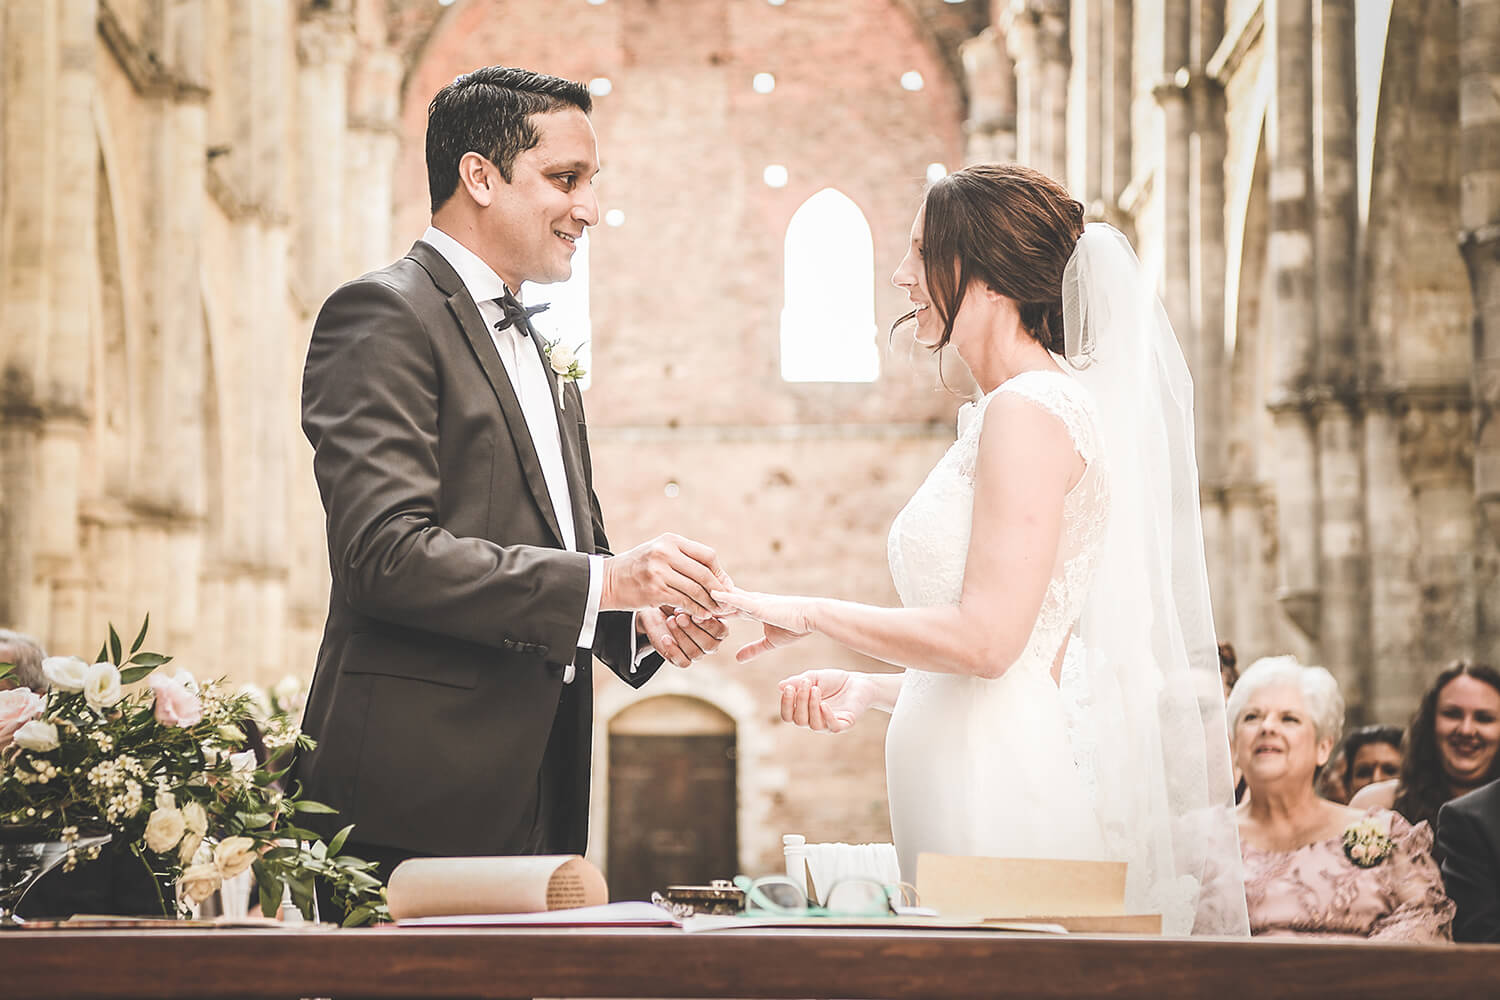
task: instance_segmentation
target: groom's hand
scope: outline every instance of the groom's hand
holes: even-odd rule
[[[600,610],[640,610],[666,605],[682,609],[698,621],[732,614],[731,610],[718,604],[711,595],[711,591],[733,586],[713,548],[669,532],[624,553],[605,558]]]
[[[694,661],[716,650],[728,634],[728,628],[722,621],[712,618],[699,622],[688,614],[670,607],[644,609],[636,614],[637,629],[666,660],[681,668],[686,668]]]

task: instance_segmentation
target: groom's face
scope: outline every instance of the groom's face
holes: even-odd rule
[[[492,202],[483,214],[487,240],[493,248],[498,273],[513,291],[524,281],[547,283],[563,281],[572,275],[572,257],[585,228],[598,222],[598,203],[591,184],[599,169],[596,135],[586,114],[576,107],[532,116],[532,124],[540,137],[536,146],[519,154],[514,160],[511,182],[499,181]]]

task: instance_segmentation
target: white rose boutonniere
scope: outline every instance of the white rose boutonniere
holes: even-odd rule
[[[564,394],[565,382],[576,382],[588,373],[578,364],[578,352],[584,344],[579,344],[577,348],[570,347],[558,339],[544,342],[543,349],[549,366],[558,378],[559,407],[565,409]]]
[[[1389,856],[1395,846],[1394,841],[1378,821],[1373,818],[1365,818],[1351,824],[1343,833],[1342,842],[1346,854],[1355,865],[1361,868],[1372,868]]]

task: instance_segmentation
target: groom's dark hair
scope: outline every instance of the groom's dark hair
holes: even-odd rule
[[[593,109],[588,87],[576,82],[520,68],[488,66],[457,77],[437,93],[429,105],[426,138],[426,157],[431,207],[435,213],[454,193],[459,181],[459,163],[465,152],[476,152],[493,162],[507,183],[511,183],[515,156],[537,145],[540,139],[531,119],[535,115],[575,106],[587,114]]]

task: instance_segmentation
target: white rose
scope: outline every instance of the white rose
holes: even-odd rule
[[[95,710],[111,707],[117,703],[123,695],[119,670],[110,662],[98,662],[87,668],[83,688],[85,699]]]
[[[155,806],[159,809],[177,809],[174,795],[171,792],[164,789],[158,789],[155,796]]]
[[[204,807],[196,801],[190,801],[182,808],[185,824],[185,832],[179,853],[180,862],[187,865],[192,861],[206,833],[208,821]]]
[[[248,785],[252,780],[257,767],[254,751],[247,750],[230,754],[229,759],[231,766],[230,781],[240,785]]]
[[[184,895],[196,903],[202,903],[218,889],[222,880],[217,867],[212,863],[199,863],[185,869],[179,879],[179,884]]]
[[[270,694],[263,688],[253,683],[246,683],[239,688],[237,694],[248,698],[250,702],[250,716],[260,723],[266,722],[272,714],[273,708]]]
[[[281,712],[294,715],[300,713],[305,704],[306,693],[301,680],[298,676],[288,673],[273,687],[272,692],[276,704]]]
[[[60,745],[56,725],[35,719],[25,723],[14,733],[13,741],[24,749],[39,752],[44,752],[56,749]]]
[[[560,375],[566,375],[571,367],[576,361],[576,355],[573,349],[561,343],[556,343],[551,349],[549,356],[549,362],[554,372]]]
[[[257,857],[254,840],[248,837],[239,836],[227,838],[214,848],[214,863],[223,879],[231,879],[241,874],[252,866]]]
[[[42,663],[43,673],[52,688],[67,692],[78,692],[84,689],[86,675],[89,667],[82,659],[72,656],[52,656],[44,659]]]
[[[200,694],[200,686],[192,674],[186,668],[178,668],[172,676],[173,679],[191,693],[196,694]]]
[[[186,822],[182,812],[175,808],[158,808],[152,811],[146,825],[144,838],[147,848],[158,853],[164,853],[178,845],[186,830]]]

